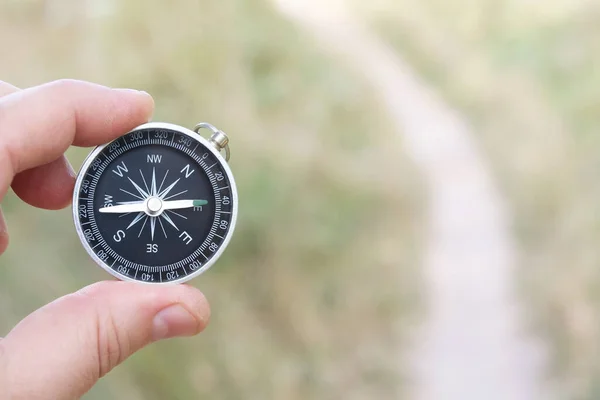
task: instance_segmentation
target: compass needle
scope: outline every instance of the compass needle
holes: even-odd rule
[[[139,212],[143,212],[146,208],[145,202],[126,202],[128,203],[118,205],[100,208],[99,211],[101,213],[124,213]]]
[[[208,204],[208,200],[174,200],[170,201],[163,201],[162,204],[164,210],[183,209],[190,208],[199,208],[203,206]]]
[[[235,228],[238,198],[234,179],[228,164],[228,137],[209,124],[199,124],[195,133],[178,125],[151,122],[138,127],[109,143],[97,147],[88,155],[78,174],[73,199],[73,215],[78,235],[86,251],[98,265],[119,279],[154,284],[184,282],[204,272],[214,264],[228,245]],[[203,127],[213,131],[212,137],[206,139],[197,133]],[[225,157],[221,156],[221,149],[225,150]]]

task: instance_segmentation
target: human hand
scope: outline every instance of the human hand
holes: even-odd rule
[[[103,376],[135,352],[154,341],[176,336],[190,336],[201,332],[207,324],[210,314],[209,305],[200,291],[187,285],[154,287],[127,282],[106,281],[94,284],[42,307],[25,318],[0,342],[0,399],[56,400],[80,398]],[[75,181],[75,174],[63,154],[69,146],[93,146],[107,142],[148,121],[154,106],[152,98],[143,92],[112,89],[84,82],[63,80],[24,90],[19,89],[0,81],[0,201],[11,187],[22,200],[33,206],[46,209],[60,209],[69,206]],[[8,246],[8,231],[0,209],[0,256]]]

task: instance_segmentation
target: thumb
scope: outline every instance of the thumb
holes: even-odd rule
[[[61,298],[34,312],[18,324],[0,344],[4,353],[6,380],[9,386],[8,392],[11,399],[71,399],[78,398],[88,391],[100,378],[135,352],[151,342],[171,337],[196,335],[205,328],[210,314],[209,305],[201,292],[191,286],[183,285],[156,287],[127,282],[110,281],[97,283],[70,295]]]

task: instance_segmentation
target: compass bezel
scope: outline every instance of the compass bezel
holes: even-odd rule
[[[238,196],[236,182],[228,163],[218,150],[205,138],[199,134],[189,129],[175,124],[162,122],[148,122],[129,131],[109,142],[95,147],[84,160],[79,170],[73,192],[72,205],[72,216],[77,234],[86,252],[96,264],[113,276],[122,281],[127,281],[151,285],[159,285],[180,284],[189,281],[209,270],[218,260],[229,245],[236,227],[238,211]],[[79,219],[78,210],[79,195],[84,177],[91,165],[107,146],[134,132],[148,129],[161,129],[173,131],[187,136],[203,145],[207,150],[213,154],[226,174],[230,184],[231,198],[231,218],[228,229],[221,245],[206,263],[193,272],[174,280],[163,282],[149,282],[129,277],[119,273],[97,256],[86,239]]]

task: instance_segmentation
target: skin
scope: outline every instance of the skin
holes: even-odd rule
[[[156,287],[127,282],[108,281],[96,283],[58,299],[28,315],[0,341],[0,399],[77,399],[87,392],[100,378],[120,364],[135,352],[156,341],[174,337],[196,335],[206,327],[210,316],[209,304],[201,292],[187,285]],[[63,153],[71,146],[94,146],[108,142],[150,119],[154,106],[153,100],[147,93],[131,90],[113,89],[82,81],[62,80],[22,90],[0,80],[0,201],[10,188],[25,202],[34,207],[55,210],[69,206],[75,182],[75,173]],[[9,243],[8,227],[0,209],[0,258]]]

